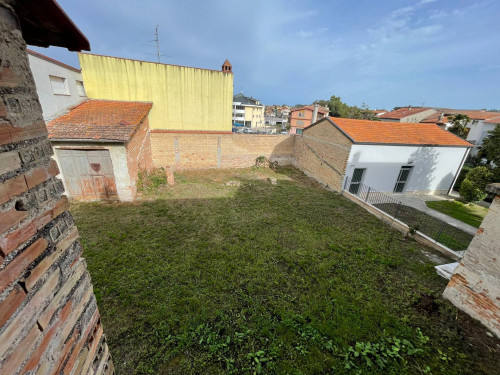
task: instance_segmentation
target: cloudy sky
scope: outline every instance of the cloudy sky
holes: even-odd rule
[[[234,73],[234,90],[261,99],[264,104],[303,104],[337,95],[350,105],[360,105],[364,102],[372,108],[389,108],[411,104],[460,108],[500,108],[500,0],[324,0],[320,1],[296,0],[141,0],[59,0],[60,4],[88,38],[93,53],[154,61],[153,31],[158,23],[162,63],[218,69],[227,57],[232,64]],[[75,53],[52,47],[33,49],[71,65],[78,66],[78,59]]]

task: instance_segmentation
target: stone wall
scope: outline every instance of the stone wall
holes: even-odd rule
[[[488,187],[496,196],[487,214],[454,273],[444,293],[444,297],[450,300],[453,304],[481,322],[500,338],[500,209],[500,184],[493,184]]]
[[[51,158],[52,152],[28,61],[25,44],[15,18],[11,11],[0,5],[0,373],[12,375],[21,373],[44,374],[54,373],[75,374],[113,374],[113,365],[110,357],[85,261],[81,256],[82,248],[78,240],[78,233],[68,209],[68,200],[62,195],[63,185],[55,176],[59,173],[57,165]]]
[[[151,144],[154,167],[168,167],[178,169],[240,168],[253,166],[257,157],[264,156],[283,165],[292,163],[294,144],[294,137],[287,135],[269,135],[237,134],[221,132],[184,132],[151,130]]]
[[[294,148],[294,158],[296,167],[311,177],[330,188],[338,191],[342,191],[342,184],[349,155],[352,144],[350,140],[346,137],[326,119],[305,130],[303,136],[296,136]]]

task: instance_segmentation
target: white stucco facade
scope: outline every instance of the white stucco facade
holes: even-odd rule
[[[361,183],[379,191],[392,193],[402,167],[411,167],[403,192],[407,194],[424,194],[447,193],[451,187],[460,169],[468,151],[468,147],[434,147],[403,145],[372,145],[354,144],[351,148],[346,168],[345,175],[351,179],[356,168],[365,169]]]
[[[495,123],[486,122],[483,120],[476,121],[472,121],[468,127],[470,128],[469,132],[467,136],[466,140],[474,144],[475,146],[471,152],[472,155],[476,155],[482,145],[484,138],[490,136],[488,132],[494,130],[497,124]]]
[[[54,118],[67,108],[80,102],[86,98],[85,92],[83,86],[83,79],[80,70],[69,66],[32,51],[28,51],[29,61],[43,113],[43,116],[46,121]]]

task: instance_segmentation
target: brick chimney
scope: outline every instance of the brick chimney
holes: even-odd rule
[[[230,62],[226,59],[222,66],[222,71],[228,73],[232,73],[232,66]]]

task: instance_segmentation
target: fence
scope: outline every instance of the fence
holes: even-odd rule
[[[406,224],[411,230],[415,230],[422,233],[450,249],[457,251],[466,250],[473,237],[473,236],[449,224],[405,204],[395,198],[374,189],[356,180],[352,180],[348,177],[346,177],[343,190],[358,197],[362,201],[375,207],[392,217]]]

